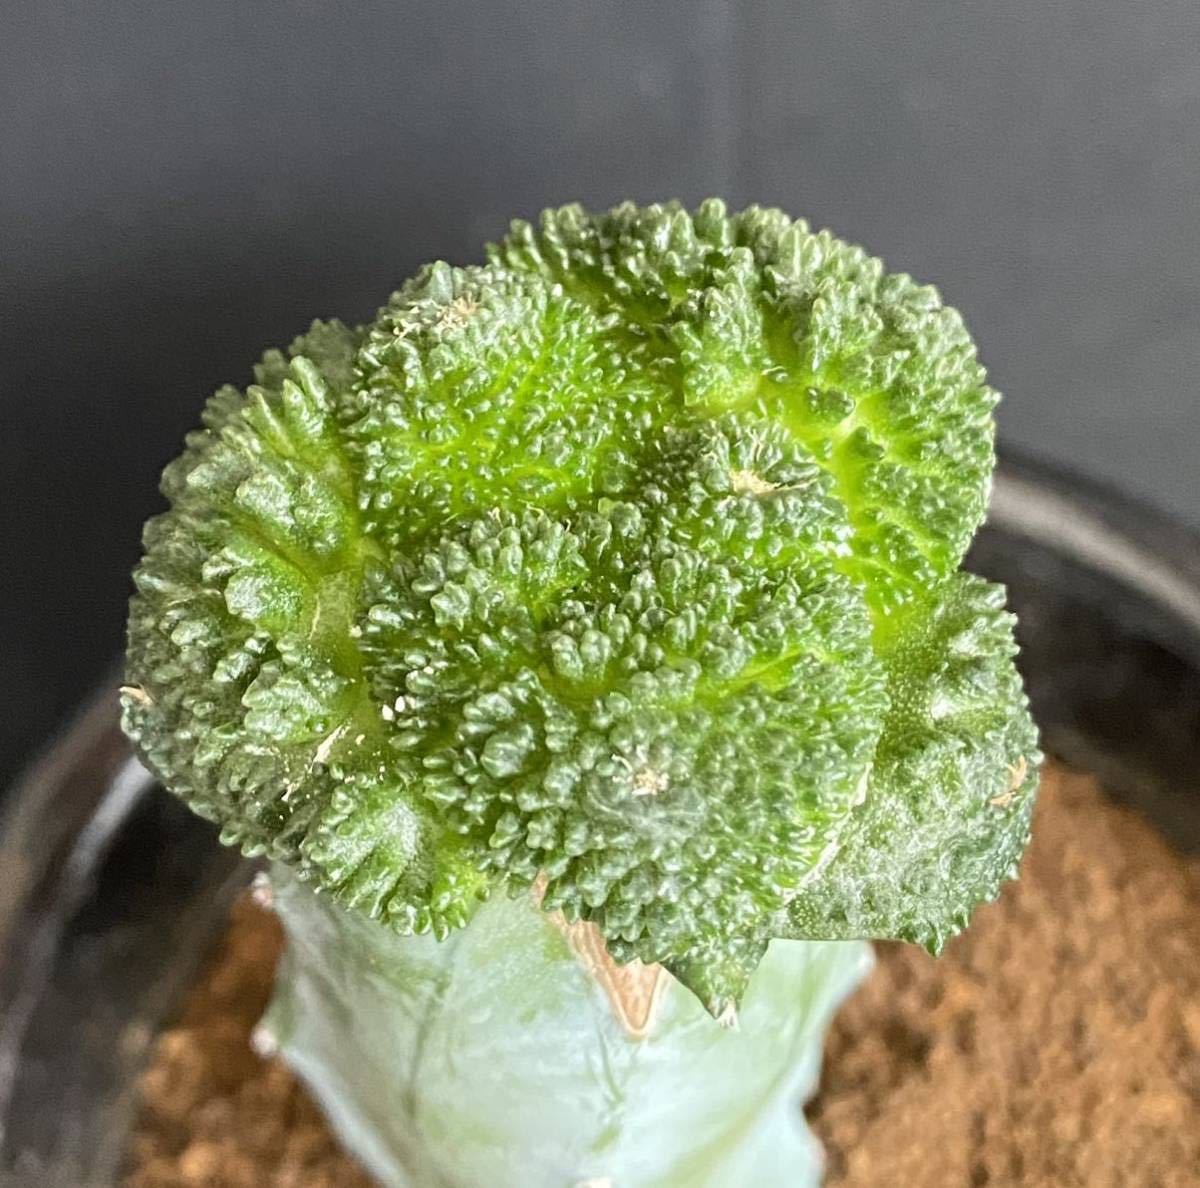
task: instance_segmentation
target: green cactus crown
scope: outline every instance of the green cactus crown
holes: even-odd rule
[[[454,929],[486,895],[544,885],[543,907],[596,922],[615,959],[662,962],[719,1014],[737,1000],[771,938],[901,937],[937,949],[1013,871],[1026,840],[1038,759],[1000,590],[958,570],[985,508],[993,460],[994,400],[961,319],[936,293],[832,236],[766,208],[732,214],[715,200],[690,213],[675,204],[591,214],[571,205],[514,227],[480,267],[425,267],[363,328],[317,322],[284,353],[267,352],[248,391],[219,390],[162,483],[171,508],[148,524],[130,617],[124,724],[149,766],[232,844],[284,861],[324,892],[404,933]]]

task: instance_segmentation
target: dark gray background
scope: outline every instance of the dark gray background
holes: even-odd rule
[[[867,245],[894,265],[936,282],[967,316],[1005,401],[999,420],[1007,440],[1113,481],[1200,523],[1193,457],[1200,440],[1200,7],[1195,0],[884,0],[405,3],[226,0],[204,3],[29,0],[7,5],[0,40],[0,556],[4,577],[0,613],[0,781],[116,656],[140,521],[157,507],[155,477],[214,385],[244,379],[263,345],[285,343],[316,314],[363,319],[416,264],[435,255],[467,260],[513,216],[576,197],[590,203],[708,195],[777,204]]]

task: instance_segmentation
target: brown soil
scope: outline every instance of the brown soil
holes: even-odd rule
[[[831,1037],[821,1095],[808,1111],[829,1152],[828,1188],[903,1186],[1079,1188],[1191,1188],[1200,1183],[1200,866],[1183,864],[1140,818],[1107,802],[1088,778],[1058,769],[1048,770],[1023,875],[936,961],[908,946],[880,946],[878,970],[839,1015]],[[266,1001],[281,937],[273,919],[246,901],[238,906],[230,933],[190,997],[181,1021],[163,1035],[143,1083],[144,1101],[125,1188],[366,1188],[369,1179],[333,1144],[315,1108],[284,1067],[251,1054],[247,1037]]]
[[[133,1141],[125,1188],[373,1188],[374,1182],[337,1146],[316,1106],[283,1063],[261,1059],[250,1049],[249,1037],[269,998],[283,934],[277,920],[246,896],[234,906],[232,925],[189,996],[180,1020],[159,1037],[151,1064],[141,1079],[143,1104]]]
[[[1058,769],[1046,772],[1031,844],[1018,881],[1007,886],[998,903],[985,907],[939,961],[909,946],[880,946],[880,968],[839,1014],[830,1038],[822,1093],[810,1112],[829,1150],[830,1185],[900,1185],[1185,1188],[1200,1185],[1200,865],[1183,863],[1141,818],[1106,801],[1089,778]]]

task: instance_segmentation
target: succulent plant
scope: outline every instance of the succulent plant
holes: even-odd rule
[[[722,1062],[765,1042],[760,1070],[805,1062],[770,1032],[800,1036],[819,1055],[820,1027],[863,958],[851,938],[896,937],[938,949],[1014,871],[1027,838],[1039,759],[1000,589],[958,570],[986,508],[993,457],[992,391],[961,319],[936,293],[832,236],[770,210],[705,202],[693,214],[674,204],[590,214],[572,205],[514,226],[480,266],[423,268],[362,328],[318,322],[285,353],[267,352],[248,391],[220,389],[162,482],[171,509],[148,524],[130,617],[125,726],[149,766],[230,842],[279,865],[293,950],[274,1016],[284,1047],[390,1183],[421,1185],[797,1185],[778,1127],[770,1130],[775,1163],[737,1163],[753,1147],[726,1091],[696,1091],[687,1071],[724,1043]],[[450,1054],[413,1055],[434,1003],[474,1066],[491,1053],[535,1115],[538,1078],[551,1095],[566,1040],[589,1073],[560,1084],[572,1118],[518,1125],[500,1103],[481,1151],[510,1152],[490,1179],[447,1152],[474,1149],[454,1111],[455,1092],[475,1103],[472,1125],[490,1125]],[[610,1008],[679,981],[652,1035],[582,1026],[588,987],[552,990],[570,968],[604,991]],[[662,1091],[711,1121],[733,1170],[708,1172],[673,1125]],[[438,1139],[416,1118],[423,1085],[437,1083]],[[354,1059],[376,1044],[393,1059],[354,1085]],[[393,1073],[399,1109],[369,1121]],[[808,978],[793,1027],[787,1031],[788,988]],[[609,1104],[589,1033],[610,1065]],[[474,1044],[470,1012],[483,1002],[490,1012]]]

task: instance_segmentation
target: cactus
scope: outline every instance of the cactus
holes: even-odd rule
[[[514,226],[481,265],[425,267],[363,328],[318,322],[285,353],[267,352],[248,391],[221,388],[162,483],[171,508],[148,524],[131,607],[124,725],[148,765],[231,843],[274,862],[291,946],[268,1027],[368,1163],[392,1185],[684,1188],[815,1183],[817,1163],[795,1102],[812,1084],[825,1020],[864,966],[862,938],[895,937],[938,949],[1014,871],[1027,839],[1039,760],[1001,590],[958,570],[987,506],[995,399],[960,317],[929,288],[777,211],[707,202],[692,214],[674,204],[590,214],[572,205]]]

